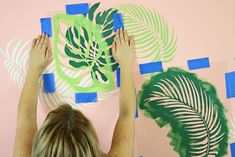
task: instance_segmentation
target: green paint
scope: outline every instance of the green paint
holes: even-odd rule
[[[161,127],[170,126],[172,130],[168,133],[168,137],[172,139],[171,144],[176,152],[178,152],[181,157],[196,156],[222,156],[227,153],[228,137],[228,127],[224,112],[224,108],[217,96],[215,87],[213,87],[210,83],[200,80],[196,75],[177,68],[170,68],[168,71],[152,76],[150,80],[144,84],[138,95],[140,109],[144,111],[145,115],[155,120],[156,123]]]
[[[177,48],[177,38],[174,32],[174,30],[172,27],[171,34],[168,25],[165,19],[160,14],[153,10],[144,7],[140,5],[132,4],[122,4],[117,7],[117,9],[126,16],[123,17],[125,27],[130,35],[134,36],[137,53],[137,57],[141,59],[145,59],[152,58],[152,61],[157,61],[170,62],[174,58]]]
[[[95,15],[95,11],[99,8],[100,3],[95,3],[90,9],[88,16],[80,15],[72,16],[65,14],[58,14],[53,17],[53,30],[54,38],[53,42],[54,52],[54,59],[55,63],[56,71],[62,80],[69,84],[74,90],[81,92],[105,92],[113,90],[115,87],[114,83],[113,74],[118,65],[115,61],[112,56],[111,46],[113,42],[114,38],[113,27],[112,14],[118,11],[114,9],[105,10]],[[79,84],[82,78],[87,76],[90,75],[92,79],[92,85],[85,87],[80,86]],[[82,70],[87,72],[82,76],[72,77],[67,75],[66,72],[67,70],[71,70],[76,73]],[[67,30],[65,34],[62,33],[60,24],[61,23],[67,27]],[[59,49],[59,45],[64,45],[64,50]],[[65,59],[68,64],[62,63]],[[63,44],[63,39],[67,42]],[[62,62],[61,57],[63,60]]]
[[[100,12],[98,10],[100,3],[96,3],[90,7],[89,14],[87,15],[75,15],[71,16],[64,14],[58,14],[53,17],[53,29],[54,37],[53,46],[55,51],[54,56],[56,71],[61,79],[71,86],[70,87],[77,91],[84,92],[105,92],[113,90],[115,86],[114,87],[113,72],[117,69],[118,65],[112,56],[111,46],[114,40],[115,35],[113,32],[113,20],[112,15],[119,10],[111,8]],[[136,49],[143,54],[142,58],[152,57],[154,61],[161,60],[168,62],[173,59],[177,46],[177,41],[173,29],[171,35],[169,32],[168,25],[163,17],[152,10],[150,10],[138,5],[128,4],[124,4],[117,7],[125,15],[124,18],[125,27],[131,35],[135,35]],[[86,88],[79,85],[82,79],[90,75],[92,79],[92,84]],[[67,69],[78,73],[78,77],[73,77],[66,74]],[[66,34],[61,31],[60,24],[64,24],[67,28]],[[86,71],[85,75],[81,76],[79,74],[81,70]],[[59,49],[59,44],[64,46],[63,50]],[[65,43],[61,42],[65,40]]]

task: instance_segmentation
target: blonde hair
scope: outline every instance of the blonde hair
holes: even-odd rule
[[[32,157],[101,157],[102,153],[100,149],[97,136],[93,127],[90,121],[78,110],[74,110],[71,106],[67,105],[61,105],[56,109],[50,112],[47,117],[42,126],[38,131],[34,137],[32,153]]]

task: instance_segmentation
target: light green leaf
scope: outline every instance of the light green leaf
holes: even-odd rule
[[[141,59],[149,59],[153,61],[157,61],[161,60],[164,62],[170,62],[174,58],[177,47],[177,39],[174,32],[173,27],[170,33],[168,25],[165,19],[160,14],[153,10],[148,9],[140,5],[130,4],[120,4],[117,8],[123,15],[123,17],[125,28],[131,36],[134,36],[135,43],[136,45],[137,57]]]

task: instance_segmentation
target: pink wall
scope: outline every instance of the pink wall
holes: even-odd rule
[[[219,96],[225,105],[230,115],[234,114],[235,109],[234,105],[235,99],[227,100],[225,98],[224,72],[235,71],[235,48],[234,44],[235,30],[235,0],[226,0],[222,1],[216,0],[192,0],[194,1],[182,0],[175,1],[171,0],[157,0],[153,1],[135,0],[118,1],[102,0],[101,5],[102,8],[112,7],[119,3],[131,2],[141,4],[154,9],[162,13],[169,25],[174,27],[176,33],[178,38],[178,47],[175,58],[169,63],[165,65],[166,67],[173,66],[180,66],[185,67],[187,59],[209,57],[216,68],[212,68],[208,71],[199,71],[198,75],[216,85]],[[25,0],[18,1],[8,0],[0,2],[0,17],[1,21],[0,32],[1,37],[0,42],[0,48],[5,50],[7,44],[13,37],[17,40],[26,41],[30,39],[34,36],[40,33],[40,27],[39,18],[48,16],[54,11],[64,11],[64,7],[66,3],[78,3],[82,1],[60,1],[52,0],[48,1],[44,0],[39,1]],[[4,58],[0,53],[0,88],[0,104],[2,109],[0,111],[0,124],[1,128],[0,135],[0,155],[5,157],[12,156],[12,152],[16,125],[16,114],[20,91],[12,82],[2,63]],[[144,157],[154,157],[153,153],[162,156],[178,156],[169,145],[169,140],[166,136],[168,128],[161,129],[151,120],[147,119],[141,114],[137,122],[137,137],[140,141],[136,147],[136,154],[141,155],[145,154]],[[97,130],[104,151],[109,149],[114,125],[117,117],[118,103],[118,97],[117,95],[88,109],[86,113],[93,122]],[[40,104],[38,108],[39,125],[42,122],[46,114],[46,110]],[[154,145],[148,146],[148,141],[153,140]],[[92,4],[97,1],[88,1]],[[148,131],[142,129],[140,128],[146,128]],[[230,142],[235,142],[232,138]],[[152,137],[155,133],[156,136]],[[208,78],[208,72],[210,75]]]

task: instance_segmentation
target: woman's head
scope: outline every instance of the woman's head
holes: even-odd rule
[[[49,113],[47,117],[42,126],[34,137],[32,155],[34,157],[92,157],[101,157],[101,152],[99,146],[97,137],[94,129],[90,121],[78,110],[74,110],[71,106],[67,105],[62,105]]]

